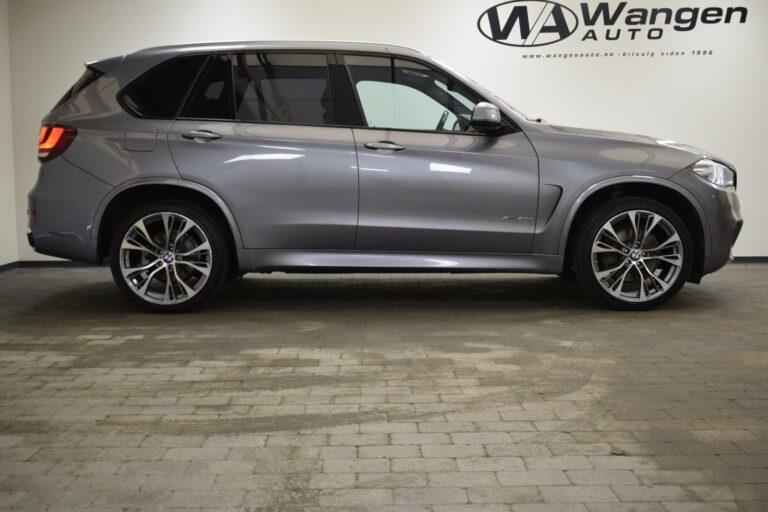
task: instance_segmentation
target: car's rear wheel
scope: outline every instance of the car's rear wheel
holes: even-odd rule
[[[176,313],[189,311],[210,300],[221,288],[229,274],[230,256],[225,231],[215,218],[204,210],[188,203],[176,201],[148,203],[136,209],[118,226],[113,235],[111,250],[111,270],[118,288],[133,302],[143,309],[152,312]]]
[[[693,257],[691,236],[685,224],[674,211],[661,203],[647,198],[631,197],[614,199],[591,211],[576,229],[573,250],[573,267],[577,279],[584,289],[599,302],[610,308],[624,310],[643,310],[655,307],[668,300],[678,293],[690,274]]]

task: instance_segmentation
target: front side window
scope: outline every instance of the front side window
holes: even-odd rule
[[[162,63],[150,70],[127,87],[121,97],[128,109],[143,117],[172,119],[176,116],[183,100],[191,84],[195,79],[202,65],[206,61],[207,55],[195,55],[176,58]]]
[[[464,86],[445,74],[418,63],[393,57],[364,56],[346,55],[344,59],[360,102],[367,126],[372,128],[429,131],[465,132],[473,130],[470,124],[471,116],[475,105],[482,100]]]
[[[235,117],[241,121],[322,125],[333,124],[332,99],[326,54],[262,53],[246,53],[234,56]]]

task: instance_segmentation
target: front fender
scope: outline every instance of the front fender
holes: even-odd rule
[[[704,239],[705,255],[709,256],[711,245],[710,227],[703,209],[696,198],[684,188],[675,183],[665,179],[652,176],[636,174],[638,175],[619,176],[610,178],[593,183],[580,192],[577,198],[572,204],[565,218],[559,239],[557,254],[564,254],[573,222],[581,206],[592,196],[600,191],[612,186],[624,184],[646,184],[660,186],[670,189],[686,198],[694,208],[701,223]]]

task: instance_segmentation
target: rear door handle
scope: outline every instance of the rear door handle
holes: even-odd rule
[[[199,142],[206,142],[216,140],[221,138],[221,135],[207,130],[199,130],[195,131],[191,131],[182,133],[182,137]]]
[[[376,150],[403,151],[406,147],[389,141],[381,141],[379,142],[373,142],[365,143],[364,145],[367,149]]]

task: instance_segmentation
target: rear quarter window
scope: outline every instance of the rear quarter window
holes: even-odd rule
[[[190,86],[191,86],[208,55],[194,55],[175,58],[160,64],[151,69],[126,87],[120,97],[123,104],[129,111],[141,117],[156,118],[175,118]]]
[[[87,67],[84,73],[56,104],[54,108],[57,108],[62,105],[99,78],[105,73],[93,68]]]

